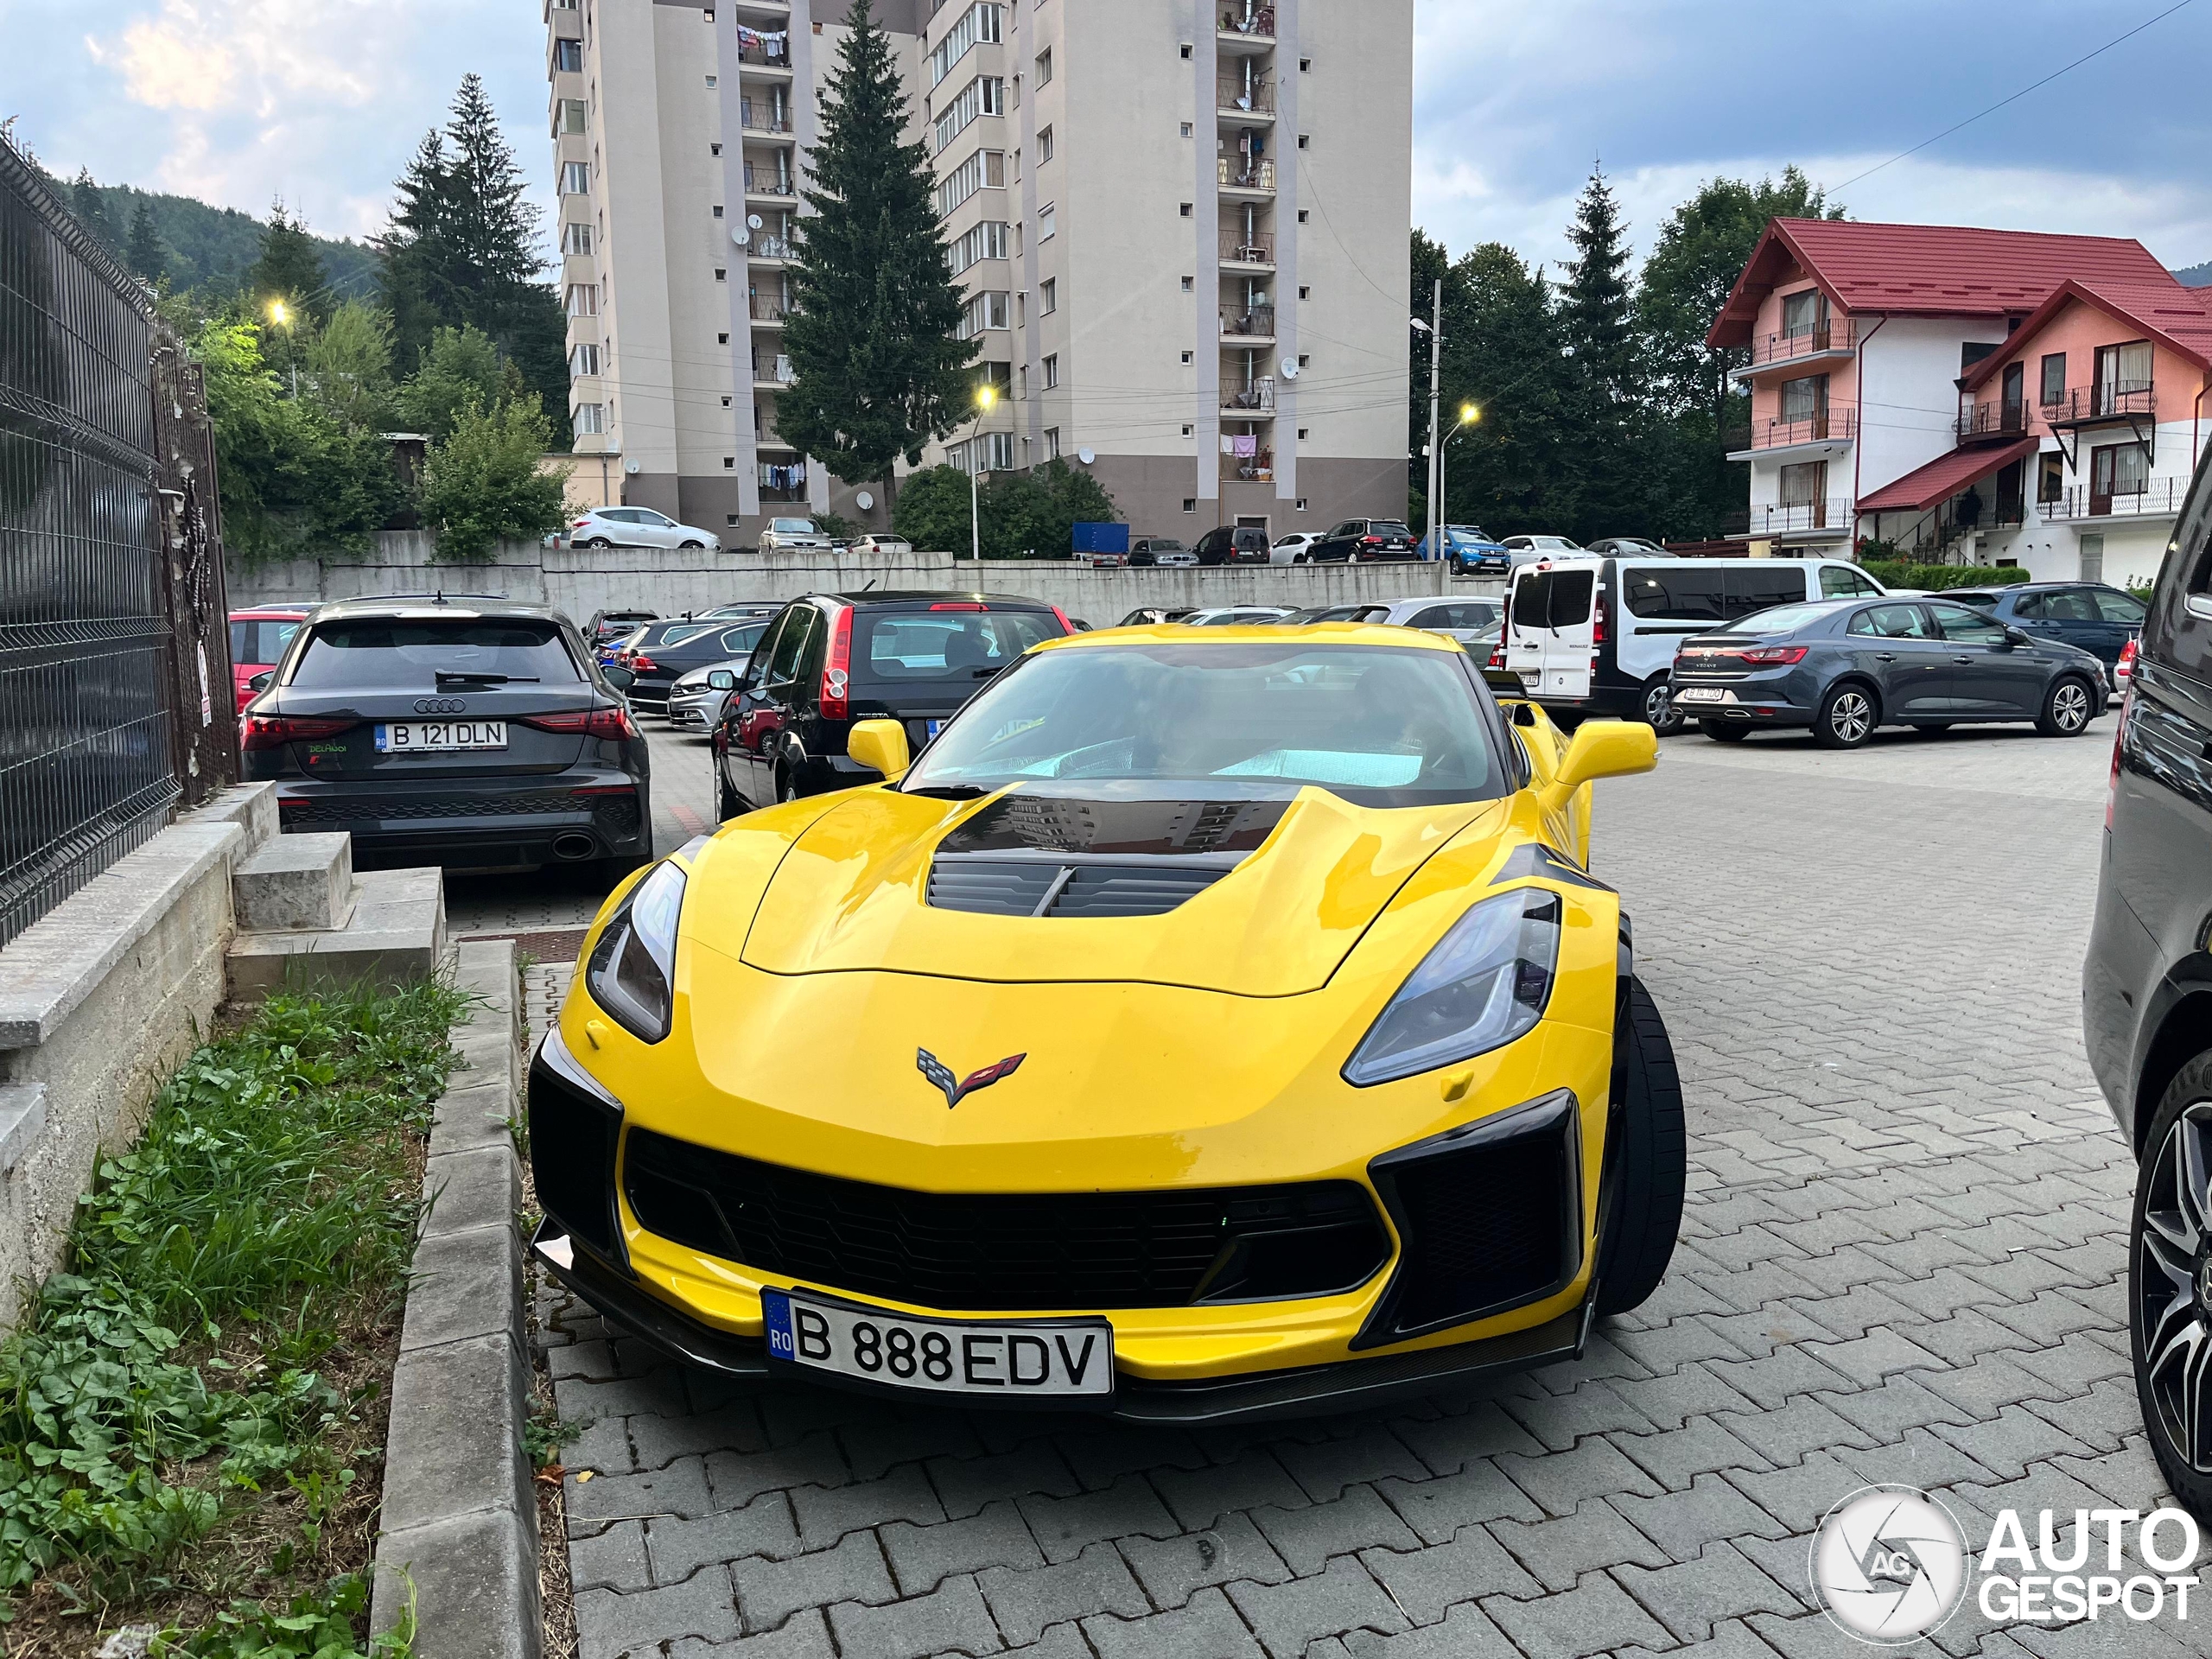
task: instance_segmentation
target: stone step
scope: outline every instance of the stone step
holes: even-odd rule
[[[359,985],[388,990],[430,977],[439,969],[447,942],[442,870],[430,868],[364,873],[354,880],[353,904],[343,926],[334,929],[288,928],[238,932],[227,955],[232,999],[249,1002],[281,990],[318,990]]]
[[[350,835],[336,834],[279,834],[258,848],[233,870],[233,894],[238,926],[250,931],[334,930],[345,927],[355,899]]]

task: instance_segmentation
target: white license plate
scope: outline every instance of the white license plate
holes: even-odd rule
[[[1677,690],[1673,695],[1677,702],[1721,702],[1727,696],[1725,689],[1713,687],[1688,687]]]
[[[430,753],[504,749],[508,747],[506,722],[490,721],[442,721],[379,724],[374,728],[376,750],[388,753]]]
[[[763,1289],[762,1298],[769,1357],[777,1362],[901,1389],[991,1397],[1109,1399],[1115,1389],[1112,1326],[1103,1319],[962,1321],[925,1319],[817,1300],[798,1293]]]

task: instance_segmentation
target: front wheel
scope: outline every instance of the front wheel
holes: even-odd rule
[[[582,547],[588,550],[606,550],[611,549],[613,545],[611,540],[604,537],[594,537],[582,543]]]
[[[704,550],[704,543],[696,539],[686,539],[680,543],[680,550]]]
[[[2212,1344],[2212,1050],[2186,1064],[2166,1090],[2154,1116],[2137,1185],[2131,1226],[2129,1296],[2132,1355],[2139,1400],[2155,1457],[2169,1487],[2196,1516],[2212,1518],[2212,1368],[2205,1363]]]
[[[1603,1314],[1625,1313],[1645,1302],[1662,1282],[1679,1233],[1687,1175],[1686,1129],[1680,1081],[1663,1018],[1639,979],[1629,979],[1617,1019],[1612,1084],[1615,1105],[1609,1120],[1611,1181],[1597,1265],[1597,1310]]]
[[[1642,699],[1642,720],[1661,737],[1671,735],[1683,730],[1687,717],[1674,700],[1670,681],[1667,676],[1662,675],[1654,677],[1644,688]]]
[[[1872,694],[1860,685],[1847,683],[1832,690],[1821,701],[1812,730],[1819,746],[1837,750],[1861,747],[1871,735],[1878,721],[1878,711]]]
[[[1698,722],[1700,731],[1709,739],[1726,743],[1737,743],[1744,741],[1749,736],[1751,729],[1748,725],[1711,720],[1702,720]]]
[[[2094,715],[2094,698],[2087,683],[2069,676],[2056,682],[2048,691],[2036,726],[2040,734],[2048,737],[2070,737],[2082,734]]]

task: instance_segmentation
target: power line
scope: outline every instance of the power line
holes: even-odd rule
[[[2040,79],[1967,118],[1834,188],[1838,194],[1861,181],[1965,128],[2047,85],[2188,6],[2194,0],[2178,0],[2176,4]]]

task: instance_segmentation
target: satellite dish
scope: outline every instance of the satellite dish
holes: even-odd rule
[[[731,238],[734,244],[741,247],[747,245],[749,241],[749,232],[744,226],[732,229]]]
[[[747,221],[747,226],[750,229],[757,231],[763,228],[764,221],[760,215],[757,214],[748,214]]]
[[[875,502],[871,492],[861,491],[855,496],[856,505],[863,512],[871,511]]]
[[[1300,372],[1300,366],[1295,356],[1287,356],[1281,361],[1280,367],[1281,377],[1287,380],[1294,380]]]
[[[1089,448],[1084,448],[1077,450],[1078,458],[1083,464],[1088,466],[1093,463],[1096,458],[1095,450]]]
[[[641,462],[634,459],[625,462],[625,472],[634,476],[642,471]]]

